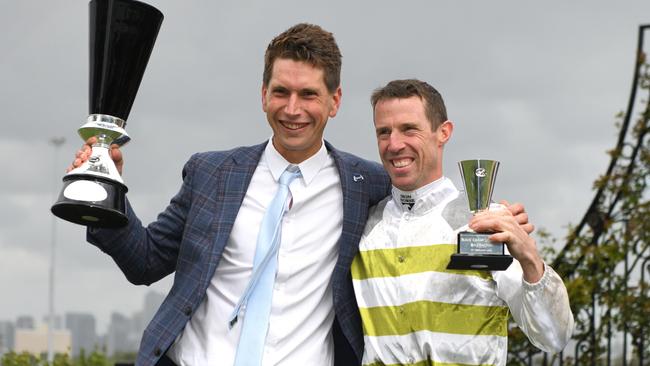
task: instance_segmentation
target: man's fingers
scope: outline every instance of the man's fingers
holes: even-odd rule
[[[78,167],[82,164],[82,160],[80,158],[76,157],[72,162],[71,165],[66,168],[66,173],[67,173],[74,169]]]
[[[489,226],[491,227],[496,224],[502,220],[513,220],[512,215],[508,210],[493,210],[489,211],[486,211],[475,214],[470,221],[470,228],[476,230],[473,226],[478,226],[482,228]]]
[[[494,215],[492,216],[478,216],[471,220],[469,227],[478,232],[488,232],[513,231],[517,225],[527,234],[531,234],[535,229],[534,225],[526,221],[522,223],[516,218],[512,218],[508,215]]]
[[[523,212],[515,216],[516,221],[520,226],[527,234],[531,234],[534,230],[535,228],[533,224],[529,222],[529,218],[527,213]]]
[[[84,145],[81,149],[77,151],[75,155],[75,159],[79,159],[83,161],[84,161],[88,158],[91,153],[92,150],[86,145]]]
[[[73,160],[70,166],[66,168],[66,172],[70,172],[70,171],[79,167],[85,163],[90,157],[92,153],[92,145],[96,143],[97,138],[93,136],[86,140],[84,145],[76,152]],[[123,155],[118,144],[112,144],[109,151],[111,159],[113,160],[119,173],[122,174],[123,162]]]
[[[530,223],[525,223],[527,224],[520,225],[520,226],[526,233],[530,235],[535,229],[535,227],[534,225]]]
[[[519,215],[520,214],[525,213],[525,207],[520,203],[516,203],[512,204],[507,204],[506,206],[509,211],[515,216]]]
[[[79,167],[86,162],[92,153],[92,146],[96,141],[96,137],[90,137],[81,147],[75,154],[74,158],[70,166],[66,167],[66,172],[69,172],[74,169]]]
[[[123,160],[123,156],[119,145],[115,144],[113,144],[112,146],[111,144],[110,154],[111,158],[115,164],[116,167],[120,175],[122,174],[123,166],[124,162]]]
[[[122,159],[122,154],[119,145],[113,144],[115,145],[111,145],[111,151],[110,149],[111,157],[115,162],[123,160]]]
[[[473,230],[477,232],[499,232],[504,231],[508,229],[507,221],[507,217],[501,214],[489,215],[491,216],[486,215],[480,216],[475,217],[470,223],[469,227]]]
[[[507,201],[503,200],[500,203],[504,205],[511,214],[515,217],[516,221],[526,233],[531,234],[535,229],[534,225],[529,222],[529,217],[527,213],[523,204],[519,203],[509,204]]]
[[[508,232],[501,232],[493,234],[488,238],[491,240],[491,241],[499,243],[505,243],[509,241],[510,239],[510,233]]]
[[[523,225],[523,224],[527,224],[529,220],[528,214],[524,212],[523,212],[516,215],[514,215],[515,219],[516,220],[518,224]]]
[[[493,210],[485,211],[478,212],[473,215],[473,218],[476,219],[487,218],[500,216],[509,217],[513,217],[512,213],[508,210],[496,209]]]

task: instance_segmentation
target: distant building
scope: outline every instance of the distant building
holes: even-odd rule
[[[0,321],[0,355],[5,353],[14,349],[15,345],[15,328],[13,323],[8,321]]]
[[[54,315],[53,318],[54,320],[52,329],[56,330],[60,330],[65,328],[63,326],[62,317],[59,315]],[[45,315],[44,317],[43,315],[43,323],[48,325],[49,326],[50,326],[49,315]]]
[[[18,329],[35,329],[35,325],[34,318],[30,316],[24,315],[26,316],[19,316],[16,321],[15,328]]]
[[[153,291],[148,291],[144,298],[142,310],[133,315],[132,320],[134,336],[138,339],[138,344],[146,327],[153,318],[156,312],[162,303],[165,297],[165,295],[161,293]]]
[[[96,323],[95,318],[92,314],[84,313],[65,313],[65,328],[70,331],[71,337],[71,357],[77,357],[82,349],[88,354],[95,350],[97,344]]]
[[[106,350],[108,355],[113,355],[117,352],[136,352],[139,348],[141,338],[145,328],[152,319],[165,298],[164,294],[153,291],[148,291],[144,298],[142,310],[134,313],[130,318],[117,312],[112,314],[107,333],[104,339]]]
[[[106,342],[107,354],[110,356],[118,352],[132,352],[137,351],[139,344],[139,340],[135,340],[133,337],[133,331],[132,320],[119,313],[115,312],[111,314],[111,318],[106,336]]]
[[[153,291],[149,291],[145,296],[144,301],[142,313],[143,320],[148,324],[153,318],[156,312],[162,303],[165,297],[165,295],[161,293]]]
[[[15,331],[15,345],[14,350],[19,353],[22,352],[28,352],[38,355],[47,352],[48,348],[47,335],[47,326],[45,325],[36,329],[17,328]],[[71,333],[67,330],[53,330],[53,349],[55,353],[69,353],[71,346]]]

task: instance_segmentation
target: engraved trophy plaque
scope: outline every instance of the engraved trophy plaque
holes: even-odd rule
[[[458,232],[457,241],[457,252],[451,256],[451,260],[447,267],[449,269],[463,269],[486,270],[494,271],[507,269],[514,259],[505,252],[505,244],[493,242],[489,240],[490,233],[478,233],[471,231]],[[458,163],[470,211],[473,214],[490,209],[489,208],[499,165],[499,161],[479,159],[475,160],[465,160]]]
[[[63,188],[56,203],[50,208],[53,214],[69,222],[95,227],[120,227],[127,224],[127,217],[125,213],[127,188],[110,156],[110,144],[122,145],[131,140],[125,129],[127,119],[144,73],[163,19],[163,14],[157,9],[147,4],[133,0],[92,0],[89,4],[89,116],[86,123],[79,128],[78,132],[83,141],[96,137],[90,158],[83,164],[63,177]]]

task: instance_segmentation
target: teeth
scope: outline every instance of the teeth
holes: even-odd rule
[[[303,127],[304,124],[292,123],[287,122],[283,122],[283,125],[288,128],[291,129],[298,129],[302,127]]]
[[[393,160],[393,165],[398,168],[404,167],[410,164],[412,160],[410,159],[403,159],[399,160]]]

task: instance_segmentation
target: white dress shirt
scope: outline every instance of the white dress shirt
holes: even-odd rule
[[[321,149],[314,155],[298,165],[303,176],[290,183],[289,208],[283,219],[276,279],[262,365],[275,365],[333,365],[334,351],[331,328],[334,317],[332,290],[330,280],[338,255],[337,242],[342,232],[343,200],[339,174],[323,143]],[[245,312],[232,329],[228,328],[228,319],[251,277],[259,227],[266,209],[276,193],[280,176],[290,163],[279,154],[270,140],[257,166],[236,219],[229,239],[203,301],[167,354],[178,365],[233,365]]]

